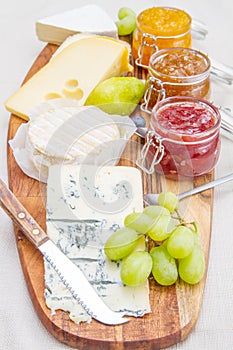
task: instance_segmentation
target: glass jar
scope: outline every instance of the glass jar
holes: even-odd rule
[[[132,49],[133,55],[136,60],[136,64],[143,67],[148,65],[150,56],[156,51],[164,48],[175,47],[191,47],[192,42],[191,31],[191,24],[192,20],[189,14],[182,10],[170,7],[153,7],[145,10],[140,13],[137,18],[137,27],[134,33],[133,38]]]
[[[137,164],[147,173],[152,174],[154,170],[170,178],[195,177],[207,173],[213,169],[216,164],[219,157],[220,149],[220,128],[221,118],[218,109],[206,100],[190,97],[170,97],[159,102],[153,109],[150,125],[147,134],[146,141],[141,153],[141,158],[137,159]]]
[[[150,112],[155,104],[165,97],[180,96],[190,96],[208,100],[210,97],[210,70],[211,64],[209,58],[203,52],[188,48],[170,48],[166,49],[160,50],[150,57],[148,71],[149,69],[149,76],[147,82],[147,88],[144,97],[144,102],[142,105],[142,111]]]

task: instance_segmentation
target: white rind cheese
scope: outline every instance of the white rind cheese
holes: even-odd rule
[[[100,296],[109,307],[115,311],[123,311],[128,315],[138,317],[150,312],[149,295],[149,288],[147,282],[138,287],[127,287],[122,284],[120,277],[120,262],[113,262],[106,258],[103,247],[106,240],[114,231],[123,226],[124,216],[133,211],[142,211],[143,204],[141,174],[137,169],[129,167],[104,167],[100,168],[93,166],[54,166],[50,168],[47,191],[47,233],[54,242],[74,263],[78,265]],[[73,298],[63,285],[56,273],[46,261],[45,264],[45,297],[47,306],[54,312],[59,309],[69,312],[72,320],[77,323],[84,321],[90,322],[91,318]],[[142,250],[146,247],[143,238],[136,249]]]
[[[47,182],[48,168],[50,165],[60,163],[79,164],[84,162],[89,164],[102,165],[115,165],[117,164],[128,141],[136,129],[135,125],[131,118],[107,114],[95,106],[80,107],[77,101],[68,99],[58,99],[45,102],[33,109],[30,113],[30,122],[21,124],[13,140],[8,141],[12,150],[17,163],[25,174],[42,182]],[[79,140],[87,140],[91,134],[96,137],[96,145],[92,151],[90,145],[85,147],[85,155],[80,156],[81,150],[77,149]],[[32,139],[29,138],[28,131],[35,120],[34,130]],[[110,129],[114,137],[110,140],[109,136],[104,133]],[[40,121],[38,131],[35,126],[37,125],[36,119]],[[53,120],[55,125],[53,131],[51,124]],[[79,123],[79,119],[85,121],[85,123]],[[81,112],[84,116],[80,117]],[[116,134],[120,137],[115,138]],[[72,123],[68,122],[72,119]],[[59,136],[56,139],[55,135]],[[97,122],[99,126],[97,129]],[[64,130],[66,133],[64,137]]]
[[[53,112],[46,113],[30,121],[28,125],[28,141],[32,144],[34,149],[47,156],[51,156],[56,158],[69,160],[72,161],[78,158],[82,158],[88,154],[100,144],[116,140],[120,137],[119,129],[112,119],[107,114],[102,112],[100,109],[93,107],[87,107],[72,113],[63,109],[57,109]]]
[[[114,165],[118,160],[127,140],[135,130],[135,126],[129,117],[121,117],[107,114],[95,106],[79,107],[50,108],[49,104],[47,109],[42,106],[37,113],[34,108],[34,113],[31,113],[31,118],[28,123],[27,134],[25,145],[29,159],[33,162],[34,166],[43,178],[47,178],[48,172],[48,166],[61,163],[78,164],[82,163],[95,164],[109,164]]]
[[[82,109],[74,111],[63,109],[56,109],[50,112],[45,112],[34,119],[29,121],[28,126],[28,132],[26,142],[26,149],[36,168],[43,174],[47,175],[49,165],[56,164],[61,162],[80,163],[88,157],[88,155],[96,156],[105,150],[108,149],[111,143],[120,139],[120,132],[115,122],[105,113],[95,107],[86,107]]]
[[[117,28],[114,22],[110,16],[101,8],[93,4],[91,4],[78,8],[74,9],[47,17],[36,22],[36,32],[39,40],[55,44],[61,44],[67,37],[76,33],[84,32],[93,33],[100,35],[111,36],[109,37],[117,38]]]

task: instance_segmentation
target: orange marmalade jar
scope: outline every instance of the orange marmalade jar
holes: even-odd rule
[[[150,56],[157,50],[170,47],[191,47],[191,24],[192,20],[189,14],[182,10],[176,8],[166,7],[153,7],[145,10],[140,13],[137,18],[137,27],[134,33],[133,38],[132,49],[133,55],[136,60],[136,64],[143,66],[148,65]]]
[[[190,96],[207,100],[210,98],[210,70],[211,64],[209,58],[203,52],[188,48],[170,48],[166,49],[160,50],[150,57],[148,69],[149,75],[147,82],[147,88],[144,97],[144,102],[142,105],[142,109],[147,112],[150,112],[155,104],[166,97],[179,96]]]

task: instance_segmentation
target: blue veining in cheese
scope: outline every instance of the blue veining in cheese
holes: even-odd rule
[[[142,210],[143,206],[141,176],[138,169],[127,167],[115,167],[111,166],[97,167],[88,165],[74,166],[64,165],[66,166],[54,166],[50,167],[47,189],[47,232],[56,245],[80,268],[101,297],[110,308],[116,311],[125,311],[127,315],[138,317],[150,312],[148,283],[133,288],[124,286],[120,280],[120,262],[113,262],[106,258],[103,248],[107,238],[123,224],[124,217],[133,210],[138,211]],[[70,312],[70,317],[74,322],[91,321],[90,317],[75,300],[63,285],[58,276],[48,263],[45,263],[45,297],[47,306],[53,310],[61,309]],[[146,243],[142,239],[137,249],[144,249]]]

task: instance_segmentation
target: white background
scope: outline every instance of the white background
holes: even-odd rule
[[[193,332],[182,344],[172,347],[172,349],[193,350],[198,349],[202,350],[233,349],[233,230],[233,183],[228,183],[216,189],[210,257],[208,272],[203,304],[199,320]],[[0,177],[7,181],[6,142],[9,118],[9,114],[4,108],[4,101],[18,88],[35,59],[46,44],[37,40],[35,32],[35,21],[41,18],[86,4],[85,0],[39,0],[35,1],[25,0],[6,0],[0,11],[1,54],[0,59]],[[0,350],[28,350],[32,348],[36,350],[48,349],[52,350],[69,349],[66,345],[60,343],[48,333],[39,320],[33,308],[25,283],[18,256],[11,222],[1,210],[0,213]],[[233,43],[232,39],[233,25],[233,4],[231,0],[159,1],[126,1],[97,0],[92,2],[101,5],[115,20],[118,9],[122,6],[129,6],[138,11],[147,7],[162,5],[178,7],[184,9],[196,18],[206,23],[209,30],[208,38],[201,42],[195,42],[195,47],[204,50],[213,58],[233,66]],[[223,137],[221,155],[216,170],[216,178],[233,172],[232,141]],[[224,105],[233,109],[233,88],[216,85],[214,93],[214,99],[216,103]]]

